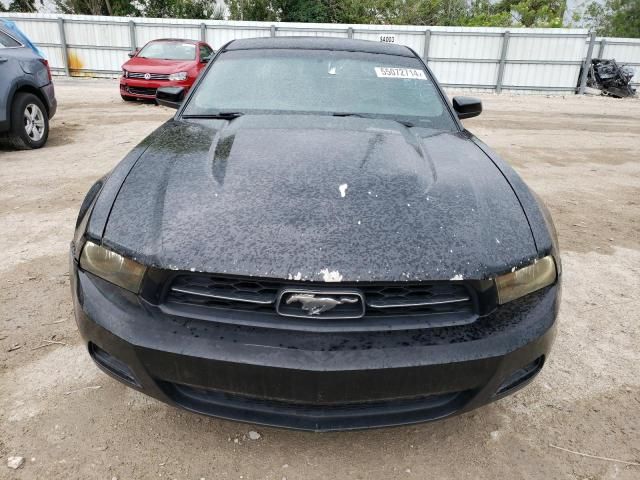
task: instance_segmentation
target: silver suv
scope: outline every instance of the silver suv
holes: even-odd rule
[[[0,25],[0,138],[16,148],[31,149],[39,148],[45,145],[49,132],[49,120],[54,116],[57,106],[51,74],[48,62],[22,43],[15,34]]]

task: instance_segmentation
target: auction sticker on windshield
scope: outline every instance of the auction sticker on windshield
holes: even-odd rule
[[[427,80],[425,73],[421,69],[404,68],[382,67],[374,67],[377,77],[384,78],[416,79],[421,80]]]

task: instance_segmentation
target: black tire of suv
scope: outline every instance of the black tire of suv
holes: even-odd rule
[[[35,149],[43,147],[48,139],[49,129],[49,120],[47,110],[40,99],[36,95],[29,93],[18,93],[14,98],[11,108],[11,124],[8,136],[9,143],[15,148],[20,149]],[[44,124],[44,132],[42,138],[37,141],[35,141],[29,137],[26,131],[24,123],[24,113],[26,108],[29,104],[33,104],[37,106],[43,114]]]

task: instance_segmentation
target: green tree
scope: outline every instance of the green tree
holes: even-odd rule
[[[512,17],[512,25],[516,26],[533,27],[561,27],[563,24],[563,19],[566,9],[566,0],[502,0],[496,4],[496,9],[501,12],[509,12]]]
[[[326,23],[330,22],[327,5],[323,0],[277,0],[276,3],[280,21],[291,22],[295,22]]]
[[[430,0],[428,1],[420,1],[414,2],[414,5],[407,5],[408,7],[401,16],[401,23],[414,22],[410,24],[423,25],[441,25],[445,26],[460,25],[468,15],[470,6],[466,0]]]
[[[482,26],[507,27],[513,25],[513,17],[511,11],[507,11],[503,9],[499,8],[499,4],[490,0],[472,0],[467,11],[465,18],[459,24],[466,26]]]
[[[42,3],[35,0],[12,0],[9,4],[8,11],[13,12],[21,12],[32,13],[37,12],[38,4]]]
[[[382,2],[378,0],[342,0],[334,11],[334,17],[333,21],[336,23],[361,23],[366,24],[375,23],[379,23],[378,4]]]
[[[604,4],[593,1],[586,5],[583,15],[582,20],[585,25],[599,34],[603,36],[640,38],[640,0],[606,0]]]
[[[218,6],[215,0],[153,0],[152,4],[166,3],[169,7],[168,9],[169,13],[165,15],[155,15],[145,8],[145,16],[150,17],[155,17],[160,16],[170,18],[215,19],[224,19],[224,10]],[[145,5],[144,0],[141,2]]]
[[[132,1],[128,0],[55,0],[55,3],[61,13],[70,14],[104,15],[111,16],[134,16],[141,13]]]
[[[566,7],[566,0],[230,0],[231,19],[242,20],[287,21],[345,23],[431,25],[508,26],[545,27],[562,26],[562,21]]]
[[[229,8],[230,18],[233,20],[260,21],[279,21],[279,16],[278,7],[275,0],[229,0]]]
[[[345,9],[345,4],[351,0],[230,0],[228,3],[231,20],[265,21],[304,22],[317,23],[339,23],[343,21],[342,13]]]
[[[116,16],[144,16],[149,17],[172,18],[217,19],[223,19],[225,13],[223,8],[219,7],[214,0],[140,0],[136,2],[129,0],[54,0],[61,13]]]

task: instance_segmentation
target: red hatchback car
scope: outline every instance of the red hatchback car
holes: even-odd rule
[[[123,65],[122,77],[120,79],[120,93],[124,101],[134,101],[138,99],[154,99],[158,87],[173,86],[190,88],[200,72],[215,52],[207,43],[192,40],[174,39],[158,39],[150,42],[140,49],[130,54],[131,59]]]

